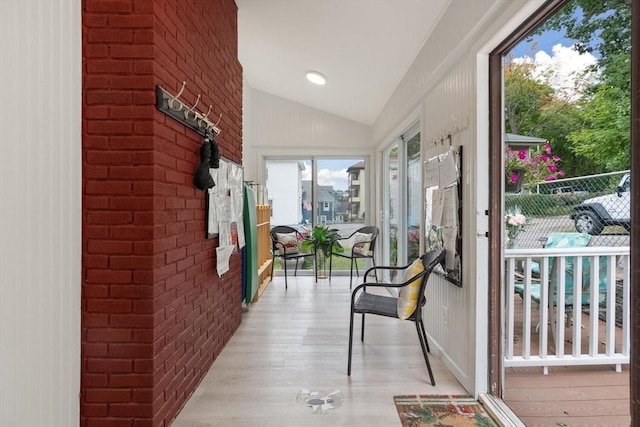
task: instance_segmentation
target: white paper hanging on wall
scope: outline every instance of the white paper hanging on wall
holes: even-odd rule
[[[445,256],[445,262],[447,270],[453,270],[455,267],[456,245],[457,239],[457,227],[444,227],[442,234],[444,243],[444,247],[446,251]]]
[[[229,195],[216,194],[215,200],[218,219],[218,229],[219,227],[218,236],[219,246],[223,246],[232,245],[231,224],[231,199]]]
[[[424,183],[424,187],[429,187],[438,186],[440,180],[439,161],[437,157],[433,157],[435,158],[430,159],[425,163],[424,174],[425,178]]]
[[[432,193],[431,218],[431,224],[438,226],[442,225],[442,219],[444,211],[444,192],[438,189],[434,189]]]
[[[236,246],[230,245],[225,246],[220,246],[216,248],[217,264],[217,270],[219,277],[226,273],[230,269],[229,265],[230,257]]]
[[[243,219],[243,183],[242,168],[234,164],[233,164],[229,173],[229,177],[231,200],[231,212],[232,220],[235,224],[235,232],[236,230],[238,248],[240,249],[245,246],[244,222]]]
[[[458,181],[458,173],[454,157],[454,153],[451,151],[449,151],[440,156],[439,173],[440,171],[439,186],[442,190],[443,189]]]
[[[458,200],[457,183],[451,186],[442,190],[443,201],[442,202],[443,208],[442,219],[440,225],[447,227],[458,227]]]

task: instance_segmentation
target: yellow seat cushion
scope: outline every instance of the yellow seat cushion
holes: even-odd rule
[[[397,305],[397,311],[398,317],[402,320],[408,319],[414,312],[420,298],[419,291],[420,290],[421,278],[415,280],[408,285],[401,288],[398,298]],[[405,282],[424,270],[422,259],[418,258],[406,269],[402,278],[402,282]]]

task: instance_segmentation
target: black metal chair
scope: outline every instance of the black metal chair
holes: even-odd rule
[[[375,267],[375,261],[374,257],[376,241],[380,230],[374,226],[366,226],[354,231],[350,236],[336,240],[332,242],[331,251],[334,256],[345,258],[350,260],[351,265],[350,274],[350,289],[352,288],[353,270],[355,265],[357,275],[359,278],[359,272],[357,262],[360,259],[371,259]],[[345,248],[343,252],[334,252],[334,247],[342,246],[343,242],[355,242],[354,247]],[[330,260],[329,277],[331,281],[332,274],[332,265],[333,255]],[[365,235],[369,237],[355,241],[356,235]]]
[[[364,282],[356,287],[352,293],[351,304],[348,361],[348,369],[347,373],[350,377],[352,354],[354,314],[362,313],[362,320],[361,341],[364,341],[365,314],[372,314],[399,319],[398,310],[398,298],[390,296],[368,293],[366,287],[387,288],[392,287],[401,289],[411,286],[416,286],[415,281],[417,281],[417,298],[415,309],[410,313],[404,313],[409,317],[405,318],[414,322],[432,385],[436,386],[428,355],[430,351],[427,340],[426,331],[422,319],[422,308],[426,302],[424,292],[429,276],[437,264],[443,264],[445,257],[445,249],[435,249],[423,255],[419,259],[422,265],[420,272],[412,275],[398,284],[388,283],[367,282],[368,274],[382,270],[409,271],[415,267],[413,263],[403,267],[378,266],[368,269],[364,276]]]
[[[287,260],[296,260],[294,276],[297,276],[298,263],[302,259],[309,257],[314,257],[314,263],[315,279],[317,283],[316,255],[315,244],[313,240],[303,236],[299,231],[292,227],[286,226],[276,226],[271,229],[270,233],[272,242],[272,255],[273,257],[271,269],[271,277],[273,277],[273,270],[276,257],[280,258],[283,264],[285,279],[285,289],[288,289],[287,276]],[[308,241],[310,245],[303,245],[303,241]],[[312,247],[311,251],[305,249],[303,246],[307,246],[307,249]]]

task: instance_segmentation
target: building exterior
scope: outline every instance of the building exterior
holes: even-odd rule
[[[303,199],[302,172],[306,169],[303,162],[284,160],[271,160],[266,163],[266,186],[268,190],[269,198],[269,204],[271,207],[271,225],[284,225],[299,224],[303,219]]]
[[[333,186],[318,186],[317,191],[317,201],[316,205],[317,207],[316,212],[319,224],[332,223],[336,221],[335,213],[336,201],[333,191]]]
[[[348,189],[349,193],[347,210],[349,214],[349,221],[363,221],[365,218],[365,213],[367,204],[366,195],[366,180],[364,176],[365,170],[365,164],[363,160],[351,166],[347,169],[348,177]]]
[[[336,211],[337,203],[333,187],[331,186],[317,186],[317,189],[315,207],[316,222],[320,224],[332,223],[340,220],[336,216]],[[303,212],[304,220],[309,223],[313,223],[312,212],[308,209],[313,205],[312,198],[312,181],[308,180],[302,181],[303,195]]]

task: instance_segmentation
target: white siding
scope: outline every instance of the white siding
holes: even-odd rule
[[[463,145],[463,226],[463,287],[459,288],[437,276],[432,279],[427,289],[427,305],[424,310],[425,322],[432,346],[447,366],[471,394],[487,391],[488,342],[487,269],[488,241],[484,235],[487,222],[484,212],[488,207],[488,110],[486,60],[487,52],[542,1],[513,0],[459,0],[452,2],[373,126],[373,140],[381,153],[402,130],[416,110],[421,112],[421,131],[423,158],[429,158],[446,150],[449,143],[439,144],[441,139],[451,132],[454,145]],[[382,194],[382,182],[378,178],[376,194]]]
[[[0,425],[4,427],[40,426],[66,427],[79,425],[80,351],[81,217],[81,1],[19,0],[0,1],[0,32],[2,65],[0,69],[0,127],[1,131],[0,160]]]
[[[302,218],[302,212],[301,208],[302,200],[301,177],[302,170],[299,161],[271,161],[267,164],[268,176],[266,184],[272,209],[271,226],[282,225],[289,225],[301,223]]]
[[[326,155],[331,156],[353,156],[363,158],[372,155],[371,127],[366,125],[331,114],[260,91],[252,89],[245,83],[243,98],[245,102],[242,110],[251,114],[248,121],[245,117],[243,133],[243,163],[246,179],[264,184],[263,161],[264,156],[289,156],[295,158]]]
[[[487,390],[488,307],[487,302],[488,241],[485,236],[487,219],[484,213],[488,206],[488,92],[487,53],[521,22],[542,4],[544,0],[454,0],[450,5],[383,109],[372,128],[255,90],[251,91],[249,132],[245,131],[244,154],[246,175],[256,174],[260,183],[264,156],[329,155],[369,155],[379,171],[381,167],[381,153],[416,117],[420,116],[424,158],[437,154],[447,148],[433,142],[453,132],[453,144],[464,146],[463,183],[463,287],[459,288],[439,278],[433,280],[428,289],[429,304],[425,310],[428,332],[435,351],[469,392],[476,395]],[[382,173],[374,173],[372,200],[374,213],[381,211]],[[443,322],[445,306],[448,320]]]

